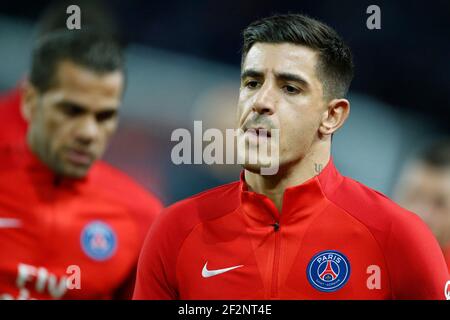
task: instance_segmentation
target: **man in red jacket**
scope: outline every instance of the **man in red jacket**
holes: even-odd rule
[[[110,39],[86,31],[59,31],[41,38],[34,49],[29,80],[24,84],[23,113],[28,123],[27,138],[13,144],[2,144],[0,148],[0,299],[102,299],[131,297],[138,256],[146,232],[161,209],[159,201],[119,171],[98,160],[102,155],[117,126],[119,109],[124,87],[124,61],[120,47]]]
[[[381,194],[339,173],[332,162],[331,151],[332,136],[344,123],[349,114],[349,101],[344,98],[351,82],[353,71],[351,52],[334,30],[320,22],[301,15],[279,15],[253,22],[244,32],[240,96],[238,106],[238,125],[241,130],[238,138],[246,142],[240,145],[248,156],[240,181],[210,190],[175,204],[162,213],[148,234],[140,258],[134,299],[444,299],[448,274],[442,253],[433,235],[416,215],[401,208]],[[258,159],[256,163],[249,160],[258,153],[258,147],[275,144],[268,157]],[[261,170],[279,154],[279,168],[275,174],[267,175]],[[279,134],[279,144],[274,143],[277,130]]]

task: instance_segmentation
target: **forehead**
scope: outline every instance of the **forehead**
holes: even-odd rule
[[[123,75],[121,71],[117,71],[101,74],[95,72],[69,61],[62,61],[57,68],[55,80],[56,85],[52,90],[54,99],[63,100],[69,100],[80,104],[87,107],[93,105],[107,105],[113,107],[118,104],[121,98],[123,87]]]
[[[272,70],[279,72],[301,73],[310,77],[315,77],[315,67],[317,63],[317,52],[309,47],[288,43],[272,44],[274,43],[256,43],[249,50],[243,64],[243,69],[245,69]]]

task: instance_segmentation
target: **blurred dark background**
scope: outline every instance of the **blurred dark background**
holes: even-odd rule
[[[193,120],[203,120],[211,108],[228,103],[230,108],[234,107],[232,92],[237,94],[240,57],[241,30],[253,20],[276,13],[299,12],[318,18],[336,29],[352,48],[357,71],[351,89],[352,117],[333,147],[335,159],[342,171],[385,193],[391,192],[398,172],[406,158],[417,147],[439,137],[450,134],[450,106],[449,102],[450,74],[450,1],[281,1],[277,0],[211,1],[202,0],[128,1],[111,0],[100,2],[101,11],[89,13],[91,19],[111,19],[114,31],[128,47],[130,84],[125,101],[124,118],[120,131],[106,158],[132,175],[140,182],[160,195],[167,204],[217,184],[235,179],[234,170],[226,171],[200,166],[174,166],[170,161],[170,132],[177,127],[192,127]],[[38,20],[53,1],[14,1],[2,3],[0,13],[0,89],[5,90],[13,87],[26,73],[32,38]],[[381,30],[369,30],[366,26],[367,6],[377,4],[381,9]],[[83,23],[83,2],[72,1],[74,5],[80,2]],[[221,126],[216,123],[212,119],[211,126]],[[124,153],[124,147],[130,148]]]
[[[262,0],[228,1],[197,0],[133,1],[109,0],[104,2],[104,6],[115,16],[121,36],[128,42],[135,42],[179,52],[236,66],[240,60],[240,33],[244,27],[257,18],[276,13],[302,12],[322,20],[334,27],[350,44],[354,53],[357,68],[365,72],[357,72],[353,85],[354,90],[373,95],[386,102],[398,105],[407,111],[412,109],[427,113],[434,110],[447,118],[450,114],[448,90],[450,86],[450,1],[441,0],[429,1],[333,1],[329,0],[311,1],[284,1]],[[36,21],[42,10],[53,1],[13,1],[3,5],[0,12],[5,15]],[[366,9],[371,3],[380,6],[382,14],[382,30],[368,31],[365,22],[367,18]]]

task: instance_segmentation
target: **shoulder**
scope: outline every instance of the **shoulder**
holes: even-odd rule
[[[338,187],[331,191],[325,194],[330,201],[366,226],[381,242],[387,241],[387,238],[391,232],[403,232],[407,237],[417,238],[418,235],[410,232],[411,228],[416,228],[427,233],[427,227],[417,215],[401,207],[393,201],[383,194],[365,185],[350,178],[344,177]]]
[[[91,176],[92,181],[91,186],[97,193],[101,193],[103,197],[126,207],[134,219],[144,222],[153,221],[162,209],[162,205],[159,199],[153,194],[145,189],[130,177],[118,169],[103,161],[98,161],[92,169]]]
[[[161,283],[160,279],[163,278],[169,283],[171,288],[175,288],[177,283],[175,270],[179,253],[184,242],[198,225],[207,220],[217,218],[234,210],[234,205],[239,198],[239,182],[235,182],[206,191],[175,203],[162,211],[148,233],[143,246],[139,265],[138,278],[141,278],[141,283],[154,283],[151,290],[156,290]],[[164,274],[164,276],[158,276],[158,280],[155,279],[155,274]],[[176,296],[172,291],[171,296]]]
[[[7,110],[4,108],[17,107],[18,110],[20,107],[22,91],[20,87],[18,86],[8,91],[0,93],[0,110],[2,111]]]
[[[92,169],[93,170],[92,174],[93,182],[97,187],[104,187],[103,190],[113,193],[115,196],[120,195],[124,198],[132,197],[133,201],[141,199],[145,201],[157,201],[156,196],[152,194],[126,174],[113,166],[103,161],[98,161]]]
[[[0,172],[12,173],[12,172],[16,173],[18,170],[22,170],[26,162],[26,157],[25,148],[22,144],[16,143],[18,144],[7,142],[6,144],[2,139],[2,134],[0,134],[0,155],[1,153],[0,162]]]
[[[189,233],[197,224],[220,217],[235,210],[239,206],[240,197],[239,199],[240,186],[240,182],[233,182],[228,184],[211,189],[205,191],[175,203],[164,209],[162,213],[157,219],[156,226],[162,233],[167,234],[169,230],[179,235]]]

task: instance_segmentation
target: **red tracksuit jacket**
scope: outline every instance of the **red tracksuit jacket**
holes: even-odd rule
[[[0,147],[0,299],[106,299],[117,297],[131,297],[138,255],[148,229],[161,209],[161,205],[158,200],[117,170],[100,161],[95,164],[84,179],[78,180],[58,178],[30,152],[24,142],[13,146],[9,144]]]
[[[444,299],[446,283],[449,277],[442,252],[430,231],[416,215],[401,208],[384,196],[353,180],[340,175],[331,161],[324,170],[317,176],[300,185],[289,188],[284,193],[282,213],[263,195],[248,191],[243,180],[210,190],[175,204],[161,214],[149,232],[140,257],[134,299]]]

